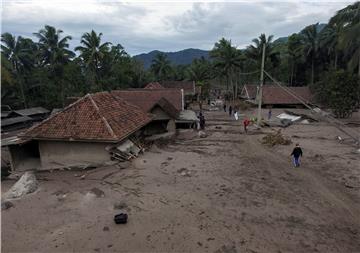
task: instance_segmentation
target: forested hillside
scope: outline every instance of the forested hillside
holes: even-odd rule
[[[134,58],[139,61],[143,63],[145,69],[149,69],[155,57],[160,53],[162,53],[166,55],[172,65],[186,65],[191,64],[194,59],[201,59],[199,58],[203,57],[206,59],[210,58],[209,57],[209,51],[197,49],[195,49],[189,48],[191,49],[187,49],[175,52],[163,52],[156,50],[150,52],[137,55],[132,58]]]
[[[20,36],[16,37],[5,31],[1,38],[1,87],[2,105],[10,105],[13,109],[34,106],[43,106],[49,108],[62,107],[67,96],[80,96],[90,92],[131,87],[141,87],[148,82],[158,80],[194,80],[199,85],[207,85],[211,79],[225,87],[235,95],[244,83],[258,82],[263,44],[266,49],[265,70],[278,80],[290,86],[309,85],[323,104],[337,110],[346,104],[346,110],[351,111],[359,105],[360,91],[359,87],[360,67],[360,1],[338,11],[325,25],[310,24],[299,33],[294,33],[286,39],[274,40],[273,35],[259,34],[245,50],[234,47],[230,38],[223,38],[216,42],[210,52],[193,49],[184,50],[176,53],[163,53],[155,51],[150,54],[131,58],[121,44],[112,44],[102,40],[102,33],[98,31],[85,32],[74,52],[69,49],[69,41],[73,39],[60,29],[47,25],[34,33],[36,40]],[[140,58],[144,59],[145,66],[141,63]],[[190,58],[198,58],[189,63]],[[349,114],[338,113],[344,117]]]

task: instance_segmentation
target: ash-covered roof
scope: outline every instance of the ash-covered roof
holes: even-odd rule
[[[95,141],[116,142],[120,141],[136,131],[151,121],[151,117],[139,108],[108,92],[99,92],[101,93],[89,94],[67,107],[62,111],[54,114],[39,124],[31,128],[22,135],[28,137],[34,139],[68,140],[75,141]]]

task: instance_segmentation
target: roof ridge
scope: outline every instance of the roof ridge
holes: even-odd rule
[[[104,123],[107,129],[112,137],[117,138],[116,134],[114,132],[109,123],[106,119],[100,112],[100,110],[95,101],[93,100],[92,95],[93,94],[89,94],[89,98],[92,104],[100,117]],[[102,92],[102,94],[107,94],[107,92]]]
[[[83,100],[90,95],[89,92],[88,94],[84,96],[72,103],[67,106],[62,110],[51,115],[47,118],[39,123],[40,124],[35,124],[24,132],[23,134],[19,134],[19,136],[26,136],[26,132],[27,133],[35,128],[44,124],[51,120],[60,113],[66,111],[72,107],[76,104]]]

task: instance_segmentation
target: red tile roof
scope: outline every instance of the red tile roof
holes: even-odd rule
[[[262,103],[265,104],[301,104],[301,102],[293,96],[280,87],[273,85],[263,85],[263,96]],[[286,87],[290,92],[301,98],[306,102],[313,102],[313,97],[308,87],[304,86],[305,87]],[[249,99],[256,99],[257,87],[256,85],[245,85],[246,90],[247,90],[249,95]]]
[[[195,94],[195,82],[193,81],[162,81],[161,84],[163,87],[168,88],[172,88],[183,89],[185,94]]]
[[[70,105],[60,112],[55,114],[46,120],[30,129],[24,133],[24,137],[29,137],[33,139],[71,140],[78,141],[95,141],[116,142],[120,141],[136,131],[151,121],[152,119],[149,115],[145,113],[139,108],[107,92],[100,92],[102,93],[89,94]]]
[[[148,83],[144,88],[145,89],[163,89],[164,87],[158,82],[150,82],[152,83]]]
[[[177,109],[175,110],[182,111],[182,95],[181,90],[177,89],[168,89],[162,88],[164,89],[135,89],[121,90],[117,90],[111,91],[114,95],[126,100],[126,101],[139,107],[145,112],[149,112],[154,106],[161,98],[165,98],[169,102]]]

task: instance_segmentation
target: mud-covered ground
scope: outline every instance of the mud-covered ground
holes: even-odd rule
[[[302,146],[304,153],[301,168],[294,168],[291,163],[290,153],[293,145],[268,147],[261,144],[263,133],[273,131],[269,127],[258,131],[251,129],[248,135],[243,133],[241,120],[237,121],[222,112],[206,112],[208,138],[198,138],[196,132],[181,131],[177,139],[166,145],[158,145],[134,160],[129,168],[121,169],[111,166],[85,171],[58,171],[37,173],[40,185],[39,191],[12,202],[15,206],[2,212],[2,252],[214,252],[218,253],[253,252],[360,252],[360,155],[353,146],[338,142],[336,135],[344,136],[336,129],[323,123],[315,123],[304,125],[296,124],[282,130],[283,134]],[[113,216],[123,210],[130,216],[126,225],[114,225]],[[2,182],[2,191],[6,191],[15,181],[7,180]],[[82,174],[87,174],[84,180],[79,179]],[[360,129],[353,127],[356,132]]]

